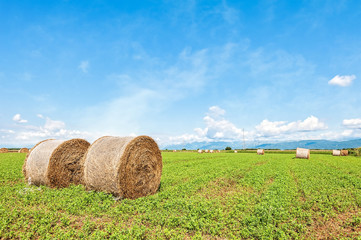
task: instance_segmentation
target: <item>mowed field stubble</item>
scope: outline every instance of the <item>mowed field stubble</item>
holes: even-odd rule
[[[53,189],[43,186],[27,186],[21,171],[26,153],[0,153],[0,239],[41,238],[74,239],[78,238],[97,239],[263,239],[276,238],[280,239],[341,238],[357,238],[361,236],[361,158],[351,156],[345,157],[336,157],[329,154],[311,154],[311,159],[296,159],[294,154],[284,154],[228,153],[200,154],[193,152],[163,152],[163,170],[159,192],[154,195],[133,200],[127,199],[116,201],[112,195],[101,192],[87,191],[82,185],[61,189]]]

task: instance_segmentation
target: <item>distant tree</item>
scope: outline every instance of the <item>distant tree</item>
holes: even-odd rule
[[[232,150],[232,148],[228,146],[224,149],[227,150]]]
[[[186,148],[183,148],[182,151],[186,151]]]

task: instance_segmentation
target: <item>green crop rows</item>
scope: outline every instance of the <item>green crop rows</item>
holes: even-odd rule
[[[36,239],[40,238],[71,239],[85,238],[90,239],[276,239],[355,238],[361,237],[361,158],[353,157],[335,157],[323,154],[312,155],[310,160],[294,158],[294,154],[268,154],[261,156],[251,153],[232,154],[228,153],[202,154],[187,152],[171,153],[163,152],[164,165],[160,191],[155,195],[133,200],[116,201],[111,195],[99,192],[87,192],[82,185],[63,189],[51,189],[47,187],[27,186],[20,171],[26,154],[14,153],[0,154],[0,239]]]

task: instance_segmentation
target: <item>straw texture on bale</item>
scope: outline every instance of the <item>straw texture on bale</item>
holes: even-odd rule
[[[296,158],[310,159],[310,150],[308,149],[301,148],[297,148],[296,151]]]
[[[0,151],[0,153],[7,153],[8,151],[8,149],[6,148],[1,148]]]
[[[204,152],[200,149],[199,148],[198,153],[201,153]]]
[[[341,156],[341,151],[339,150],[333,150],[332,153],[333,156]]]
[[[210,153],[214,153],[214,150],[210,150]]]
[[[28,153],[29,151],[29,149],[27,148],[22,148],[17,152],[22,153]]]
[[[264,155],[264,149],[258,149],[257,152],[258,155]]]
[[[163,165],[161,153],[156,142],[152,138],[147,136],[131,137],[117,137],[105,136],[97,140],[91,145],[83,159],[84,163],[84,183],[89,190],[104,191],[110,193],[120,198],[128,198],[133,199],[153,194],[159,189]]]
[[[341,150],[341,156],[348,156],[348,150]]]
[[[208,153],[210,151],[207,149],[203,152]]]
[[[80,184],[82,181],[82,172],[81,160],[90,145],[86,140],[80,139],[74,139],[66,141],[50,139],[52,140],[46,140],[39,143],[30,151],[24,164],[23,170],[25,179],[29,184],[40,185],[47,185],[51,187],[67,187],[71,184]]]

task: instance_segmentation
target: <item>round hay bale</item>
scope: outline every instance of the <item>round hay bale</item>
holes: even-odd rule
[[[207,149],[203,151],[206,153],[208,153],[210,151]]]
[[[213,153],[214,153],[214,150],[211,150],[208,152]]]
[[[198,153],[201,153],[204,152],[200,149],[199,148]]]
[[[235,150],[234,149],[234,153],[237,153],[239,151]]]
[[[297,148],[296,151],[296,158],[310,159],[310,150],[308,149],[301,148]]]
[[[332,153],[333,156],[341,156],[341,151],[339,150],[333,150]]]
[[[82,139],[74,139],[65,141],[50,139],[41,142],[32,148],[26,159],[23,169],[25,180],[29,182],[29,184],[40,185],[47,185],[51,187],[67,187],[71,184],[78,184],[82,183],[82,164],[81,160],[89,147],[90,143]]]
[[[0,151],[0,153],[7,153],[8,151],[8,149],[6,148],[1,148]]]
[[[147,136],[129,137],[119,137],[105,136],[95,141],[90,147],[84,157],[84,183],[89,190],[105,191],[114,195],[120,198],[128,198],[133,199],[153,194],[159,189],[163,165],[161,153],[156,142],[152,138]]]
[[[22,148],[17,152],[22,153],[28,153],[29,151],[29,149],[27,148]]]
[[[341,150],[341,156],[348,156],[348,150]]]
[[[258,155],[264,155],[264,149],[258,149],[257,152]]]

